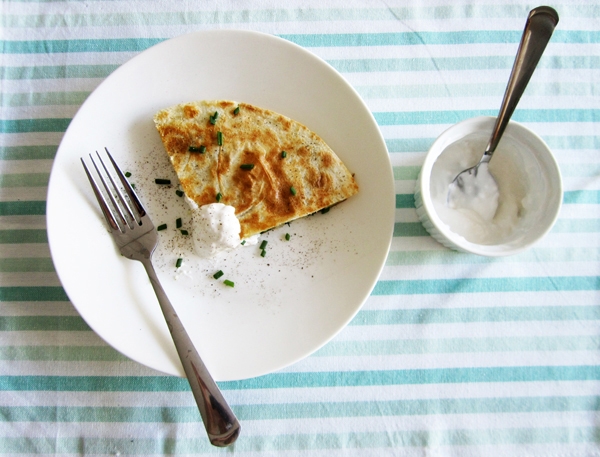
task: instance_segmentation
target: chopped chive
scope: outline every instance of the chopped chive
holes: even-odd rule
[[[263,240],[260,246],[260,249],[263,250],[265,249],[268,243],[268,241],[267,240]]]
[[[127,171],[126,173],[125,171],[125,177],[129,178],[130,177],[132,176],[131,172]]]
[[[177,268],[181,267],[183,259],[182,258],[178,258],[176,262],[176,268]]]
[[[162,224],[157,227],[157,231],[161,231],[166,229],[167,228],[167,224]]]
[[[155,181],[156,184],[163,185],[169,185],[171,184],[171,180],[170,179],[166,179],[156,178]]]
[[[215,125],[218,117],[218,113],[216,110],[215,113],[211,116],[210,117],[210,123],[213,125]]]
[[[182,197],[184,194],[184,192],[180,190],[176,190],[176,195],[180,197]]]
[[[261,257],[265,257],[266,253],[266,250],[263,249],[261,252]]]
[[[245,245],[246,244],[246,240],[242,240],[241,243],[241,245]]]
[[[232,287],[234,287],[234,282],[226,279],[223,283],[227,286]]]
[[[285,236],[285,240],[288,241],[289,241],[291,237],[289,233],[286,233]]]
[[[176,221],[176,228],[181,228],[182,226],[182,218],[177,218]]]
[[[238,106],[234,109],[233,113],[234,115],[238,115],[240,111],[240,107]]]
[[[188,149],[189,152],[197,152],[202,154],[206,152],[206,146],[202,145],[197,147],[195,146],[190,146]]]
[[[222,195],[220,192],[216,194],[216,201],[219,202],[220,202],[221,198],[222,200]]]
[[[287,157],[287,153],[286,151],[282,151],[281,154],[281,158],[285,158]]]
[[[251,163],[247,163],[249,164],[242,164],[240,167],[241,169],[246,170],[251,170],[253,169],[255,165]]]
[[[294,197],[297,193],[296,189],[292,186],[291,185],[290,190],[291,193]]]
[[[216,272],[213,276],[215,279],[219,279],[224,274],[222,270],[220,270]]]
[[[136,187],[137,186],[133,183],[131,183],[131,186],[134,190]]]
[[[321,211],[321,214],[326,214],[328,211],[329,213],[330,207],[325,207],[327,208],[323,208]]]
[[[183,229],[180,230],[180,231],[182,235],[186,236],[190,234],[189,233],[187,230]]]
[[[222,146],[223,142],[223,138],[222,133],[223,132],[219,131],[217,133],[217,142],[219,146]]]

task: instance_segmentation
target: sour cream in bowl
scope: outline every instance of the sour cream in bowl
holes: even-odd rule
[[[559,168],[553,154],[543,140],[530,130],[518,123],[510,122],[482,178],[482,190],[480,195],[475,194],[470,201],[453,202],[448,196],[449,186],[458,173],[478,162],[485,148],[495,121],[494,117],[477,117],[456,124],[441,134],[432,145],[427,155],[419,176],[415,192],[415,202],[418,216],[426,230],[439,242],[452,249],[487,256],[504,256],[518,253],[530,247],[544,236],[554,225],[561,207],[562,199],[562,181]],[[485,187],[485,178],[494,179],[498,187]],[[472,198],[467,195],[460,198]]]

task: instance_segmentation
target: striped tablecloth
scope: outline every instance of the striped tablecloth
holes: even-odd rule
[[[96,1],[6,0],[0,1],[0,62],[0,455],[194,455],[215,454],[258,455],[547,456],[600,456],[600,5],[590,0],[553,3],[562,19],[513,118],[540,134],[556,154],[564,180],[564,205],[555,227],[535,248],[514,257],[491,259],[448,251],[429,237],[417,220],[412,194],[416,177],[431,141],[451,124],[473,116],[496,115],[528,11],[538,5],[518,0],[418,0],[390,1],[328,0],[179,2],[130,0]],[[86,97],[116,68],[151,45],[188,32],[216,28],[250,29],[277,35],[305,47],[334,66],[363,97],[382,129],[394,169],[397,208],[393,243],[381,278],[360,313],[340,335],[312,356],[280,372],[249,380],[219,383],[243,425],[243,436],[228,450],[210,447],[185,380],[156,373],[121,356],[88,328],[69,301],[52,266],[45,228],[45,203],[48,180],[55,153],[67,126]]]

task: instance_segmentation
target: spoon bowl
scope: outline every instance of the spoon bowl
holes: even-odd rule
[[[487,171],[487,166],[534,71],[546,47],[559,20],[558,14],[553,8],[546,6],[541,6],[531,10],[528,16],[498,116],[488,144],[479,162],[475,165],[460,172],[451,183],[448,190],[448,203],[451,207],[472,209],[473,199],[487,200],[487,211],[495,213],[498,203],[498,187],[493,176]],[[485,204],[478,205],[475,201],[477,208],[483,208]]]

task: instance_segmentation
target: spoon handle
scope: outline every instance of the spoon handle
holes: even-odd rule
[[[546,47],[559,20],[558,14],[553,8],[546,6],[540,6],[530,11],[524,30],[506,89],[501,107],[490,139],[483,156],[491,156],[495,150],[506,127]]]

